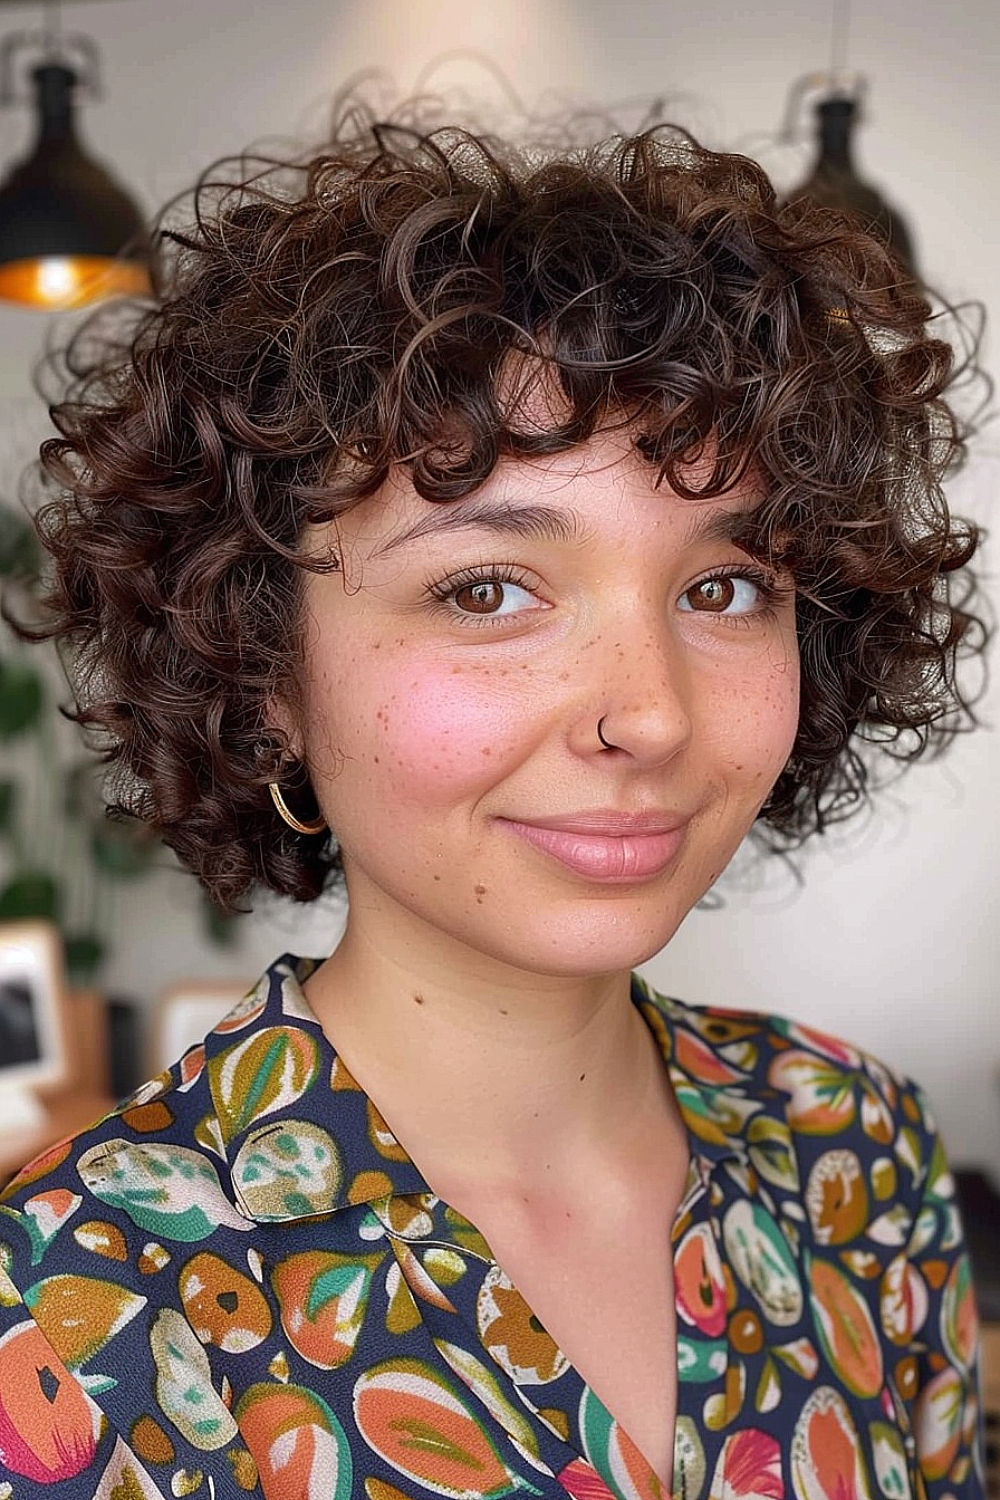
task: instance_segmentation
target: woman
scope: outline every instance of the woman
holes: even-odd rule
[[[122,806],[150,822],[225,906],[259,885],[308,902],[342,870],[350,905],[344,940],[323,963],[285,955],[205,1042],[101,1124],[22,1173],[1,1214],[0,1460],[15,1500],[43,1494],[341,1496],[702,1496],[977,1495],[975,1313],[949,1175],[919,1091],[855,1049],[779,1018],[681,1005],[632,977],[718,877],[751,827],[786,847],[862,800],[866,739],[916,752],[945,744],[965,712],[953,665],[973,619],[953,594],[976,539],[948,517],[939,484],[962,444],[943,396],[952,355],[925,330],[927,309],[880,245],[831,216],[778,208],[760,169],[664,132],[530,161],[465,135],[378,128],[341,140],[297,178],[201,188],[195,228],[178,235],[163,297],[116,344],[85,333],[44,465],[58,492],[39,523],[55,563],[47,631],[73,646],[80,722],[101,733]]]

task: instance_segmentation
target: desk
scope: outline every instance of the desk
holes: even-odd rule
[[[38,1128],[15,1134],[0,1133],[0,1188],[21,1169],[20,1168],[50,1146],[67,1136],[81,1131],[110,1111],[114,1103],[110,1096],[98,1093],[68,1092],[45,1100],[46,1117]]]

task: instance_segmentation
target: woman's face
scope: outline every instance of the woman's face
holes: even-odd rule
[[[694,502],[653,487],[653,469],[635,454],[627,434],[607,435],[555,458],[502,464],[473,496],[437,504],[418,498],[401,471],[381,491],[315,535],[316,550],[340,557],[340,572],[305,576],[305,654],[299,722],[302,748],[322,808],[343,850],[352,927],[365,923],[376,943],[406,933],[443,951],[478,954],[531,973],[581,976],[632,967],[660,949],[734,854],[791,752],[798,715],[798,666],[792,591],[728,540],[727,522],[754,502],[750,492]]]

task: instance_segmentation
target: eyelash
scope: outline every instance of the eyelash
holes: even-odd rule
[[[479,583],[512,584],[529,592],[536,592],[537,586],[531,576],[514,564],[490,564],[469,567],[442,580],[428,580],[425,586],[426,591],[451,619],[471,628],[495,627],[498,618],[511,618],[491,613],[477,615],[455,608],[451,602],[453,595],[463,588]],[[758,590],[760,598],[759,608],[745,614],[731,615],[718,612],[716,617],[732,626],[749,627],[752,620],[772,616],[777,605],[791,590],[777,582],[774,575],[750,564],[732,564],[711,570],[692,582],[684,593],[692,591],[709,580],[734,578],[748,581]],[[692,613],[712,614],[717,612],[691,610]]]
[[[751,564],[730,564],[707,572],[693,582],[684,593],[690,593],[705,583],[713,580],[740,579],[749,582],[757,589],[759,596],[758,607],[743,614],[729,615],[718,612],[717,617],[732,626],[748,628],[753,620],[772,618],[779,603],[794,591],[788,586],[782,586],[773,574]],[[717,612],[692,610],[691,612],[712,614]]]
[[[537,591],[537,581],[514,564],[490,564],[466,568],[442,580],[426,582],[426,592],[441,606],[451,619],[471,628],[495,627],[498,618],[510,618],[506,616],[498,617],[495,613],[478,615],[459,610],[451,605],[452,596],[465,587],[480,583],[511,584],[533,593]]]

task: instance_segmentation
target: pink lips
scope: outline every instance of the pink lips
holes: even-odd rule
[[[567,819],[555,819],[546,824],[504,820],[519,836],[581,875],[600,881],[628,881],[651,877],[665,869],[677,853],[685,833],[686,821],[608,813],[594,813]]]

